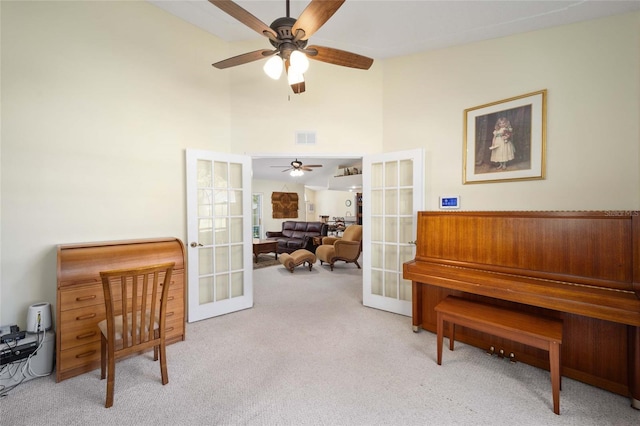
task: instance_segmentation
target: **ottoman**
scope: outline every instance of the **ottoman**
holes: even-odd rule
[[[293,273],[295,267],[308,262],[309,271],[313,270],[312,269],[312,265],[316,262],[316,256],[311,252],[305,249],[300,249],[290,253],[292,254],[284,253],[280,254],[279,259],[282,265],[292,273]]]

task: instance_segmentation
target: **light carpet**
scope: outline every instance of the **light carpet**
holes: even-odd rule
[[[513,364],[484,354],[480,349],[458,343],[454,352],[444,351],[442,367],[436,364],[436,337],[428,332],[413,333],[410,318],[362,306],[361,272],[352,264],[339,263],[333,272],[317,263],[311,272],[299,266],[293,274],[281,267],[254,270],[254,308],[187,325],[187,340],[168,347],[169,384],[161,386],[159,367],[148,354],[124,360],[117,364],[114,407],[104,409],[106,382],[99,379],[99,369],[56,384],[53,376],[32,380],[21,385],[0,400],[0,425],[396,425],[478,425],[501,424],[526,425],[640,425],[640,412],[631,408],[627,398],[563,377],[560,402],[561,416],[553,415],[549,372],[520,363]]]

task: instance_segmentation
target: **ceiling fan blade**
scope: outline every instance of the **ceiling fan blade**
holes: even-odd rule
[[[304,31],[304,35],[296,38],[303,40],[307,40],[313,34],[341,7],[345,0],[312,0],[299,17],[292,28],[291,33],[295,36],[298,29],[302,29]]]
[[[210,0],[208,1],[226,13],[239,21],[260,34],[269,37],[267,34],[271,34],[275,38],[277,38],[277,33],[266,24],[232,1],[228,0]]]
[[[310,172],[314,170],[306,166],[301,166],[300,169],[302,169],[302,170]]]
[[[240,65],[255,61],[271,56],[277,52],[277,51],[268,50],[259,50],[243,54],[220,61],[213,64],[213,66],[219,69],[223,69]]]
[[[292,167],[288,167],[290,168],[287,168],[283,170],[282,171],[282,172],[286,172],[290,170],[291,170],[295,169]]]
[[[323,165],[305,165],[305,167],[311,167],[309,168],[319,167],[323,167]]]
[[[310,46],[305,49],[305,51],[316,51],[318,54],[307,53],[308,58],[336,65],[367,70],[372,66],[374,60],[370,58],[357,54],[337,49],[320,46]]]

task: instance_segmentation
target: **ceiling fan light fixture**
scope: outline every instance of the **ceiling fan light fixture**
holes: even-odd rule
[[[307,57],[303,52],[296,50],[291,53],[290,58],[290,70],[297,73],[304,74],[308,70],[309,66],[309,61]]]
[[[304,82],[304,77],[302,73],[298,73],[296,72],[290,67],[289,69],[287,79],[288,77],[288,84],[291,85],[298,84]]]
[[[298,169],[291,170],[290,175],[290,176],[294,177],[303,176],[304,174],[305,173],[301,170],[299,169]]]
[[[283,67],[283,62],[281,58],[277,55],[275,55],[268,60],[263,67],[264,72],[271,78],[275,80],[279,79],[282,73]]]

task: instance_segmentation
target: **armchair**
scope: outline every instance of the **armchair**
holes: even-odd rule
[[[325,262],[329,263],[332,272],[333,271],[334,263],[339,260],[345,261],[347,263],[355,263],[359,270],[361,268],[358,259],[362,250],[362,225],[350,225],[345,229],[342,238],[330,236],[322,238],[322,245],[318,246],[316,250],[316,256],[320,261],[321,265]]]

